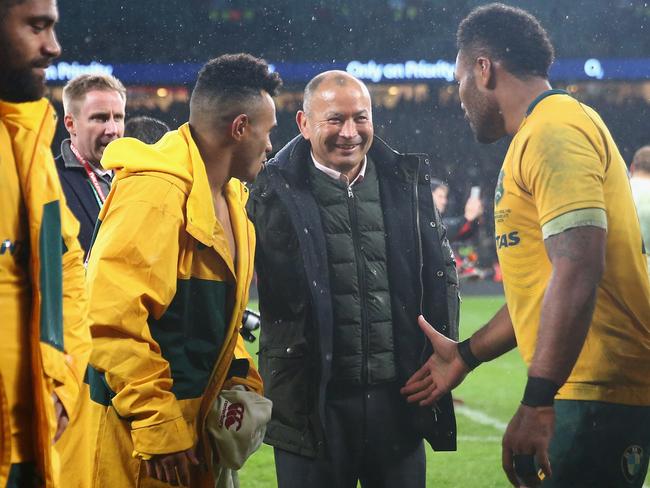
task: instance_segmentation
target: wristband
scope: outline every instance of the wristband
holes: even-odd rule
[[[472,353],[470,346],[470,338],[469,338],[457,344],[457,350],[463,361],[470,370],[470,371],[474,369],[483,362]]]
[[[548,379],[539,377],[528,377],[523,398],[520,402],[524,405],[532,407],[538,407],[553,406],[555,396],[560,386]]]

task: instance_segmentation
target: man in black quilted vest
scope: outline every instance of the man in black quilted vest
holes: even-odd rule
[[[440,400],[433,409],[408,404],[398,390],[431,354],[429,343],[416,322],[421,312],[438,331],[455,339],[458,331],[458,283],[451,252],[430,194],[430,161],[427,156],[399,154],[373,135],[371,98],[365,85],[343,71],[329,71],[316,76],[305,88],[303,109],[296,114],[301,134],[287,144],[259,175],[247,208],[256,228],[258,244],[256,260],[262,322],[260,366],[267,396],[275,403],[265,441],[274,447],[279,488],[319,487],[372,487],[425,488],[425,439],[437,450],[454,450],[456,446],[455,419],[450,395]]]

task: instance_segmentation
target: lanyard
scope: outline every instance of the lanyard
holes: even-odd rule
[[[98,181],[97,176],[86,159],[82,157],[76,147],[72,144],[70,144],[70,147],[75,156],[83,166],[87,174],[91,184],[95,191],[96,197],[98,197],[100,206],[100,208],[106,199],[106,197],[100,186]]]

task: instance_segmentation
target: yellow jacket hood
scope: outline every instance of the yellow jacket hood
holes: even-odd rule
[[[106,148],[101,162],[104,169],[114,169],[116,180],[143,173],[155,173],[166,178],[173,178],[174,183],[187,195],[187,219],[186,230],[194,237],[205,245],[211,247],[214,243],[213,231],[216,221],[211,192],[203,159],[192,137],[189,124],[185,123],[177,130],[168,132],[155,144],[149,145],[133,138],[124,138],[113,141]],[[226,186],[226,195],[240,201],[245,206],[248,196],[247,190],[238,179],[232,178]]]

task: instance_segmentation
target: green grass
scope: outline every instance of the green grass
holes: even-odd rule
[[[461,487],[506,487],[510,486],[501,468],[501,440],[503,429],[490,423],[507,424],[519,404],[525,383],[525,367],[518,352],[514,350],[498,359],[476,369],[454,392],[454,398],[462,400],[463,404],[457,411],[458,435],[458,450],[454,452],[433,452],[427,443],[427,486],[456,488]],[[249,460],[240,472],[240,483],[242,488],[277,488],[272,448],[264,444],[261,449]],[[461,311],[461,339],[466,338],[485,323],[504,303],[503,297],[470,297],[463,299]],[[481,421],[472,420],[473,412],[481,413],[489,418]],[[256,359],[257,343],[249,344],[249,351]]]
[[[457,416],[459,440],[458,451],[447,453],[434,453],[427,444],[427,486],[448,487],[504,487],[509,485],[500,468],[500,439],[503,433],[500,429],[474,421],[459,412]],[[461,386],[457,388],[454,396],[462,400],[467,408],[482,412],[500,422],[506,423],[516,408],[522,393],[525,379],[525,368],[517,352],[513,351],[496,361],[483,365],[470,375]],[[240,472],[240,481],[242,488],[277,488],[272,448],[264,444],[261,449],[249,460]],[[473,297],[463,299],[461,315],[461,337],[465,338],[482,325],[503,305],[503,297]],[[256,358],[257,342],[249,345],[249,352]]]

